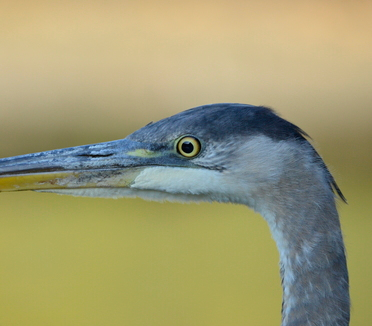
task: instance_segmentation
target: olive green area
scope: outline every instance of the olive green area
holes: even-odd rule
[[[258,325],[279,324],[281,292],[276,248],[263,219],[243,206],[223,204],[201,204],[197,205],[152,203],[131,199],[102,199],[78,198],[25,192],[21,193],[1,193],[1,204],[0,254],[2,267],[0,271],[0,324],[5,325],[237,325],[245,325],[254,319]],[[370,318],[372,260],[370,202],[372,190],[353,185],[353,180],[343,180],[344,190],[348,196],[349,206],[341,204],[342,223],[348,249],[354,324],[365,325]]]

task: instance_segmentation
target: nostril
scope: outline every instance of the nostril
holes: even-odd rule
[[[85,157],[97,158],[102,157],[108,157],[113,155],[113,153],[108,153],[110,154],[80,154],[76,156]]]

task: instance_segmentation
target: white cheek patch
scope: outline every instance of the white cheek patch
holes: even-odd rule
[[[197,202],[202,201],[226,201],[220,196],[230,189],[220,172],[204,169],[200,169],[169,167],[148,167],[143,170],[133,181],[129,186],[125,187],[82,188],[72,189],[53,189],[37,190],[41,192],[50,192],[75,196],[119,198],[122,197],[140,197],[147,200],[164,201],[175,201],[186,202],[193,201]]]
[[[213,193],[217,193],[226,191],[226,185],[220,172],[211,170],[201,169],[169,167],[150,167],[143,170],[134,180],[130,187],[136,189],[163,191],[168,193],[181,194],[188,194],[195,195]]]
[[[211,201],[240,203],[249,205],[247,198],[247,189],[243,188],[225,174],[218,171],[204,169],[173,167],[159,167],[144,168],[129,186],[123,187],[83,188],[69,189],[53,189],[37,190],[41,192],[50,192],[67,195],[90,197],[104,197],[109,198],[132,197],[139,197],[147,200],[162,201],[191,202]]]

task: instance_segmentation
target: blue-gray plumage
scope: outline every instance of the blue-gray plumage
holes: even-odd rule
[[[279,251],[283,289],[282,326],[313,325],[348,326],[350,308],[348,276],[343,240],[333,190],[344,200],[345,199],[322,159],[307,140],[306,135],[300,128],[281,118],[268,108],[228,103],[203,106],[185,111],[142,128],[122,140],[0,159],[0,191],[35,190],[74,195],[110,197],[138,196],[147,199],[156,200],[233,202],[246,205],[258,211],[267,221]]]

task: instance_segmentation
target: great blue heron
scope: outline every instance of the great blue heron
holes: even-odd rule
[[[325,164],[311,145],[305,138],[306,134],[298,127],[279,117],[271,109],[241,104],[213,104],[190,109],[155,123],[151,123],[121,140],[0,159],[0,191],[32,190],[82,196],[111,197],[137,196],[152,200],[207,201],[229,202],[247,205],[260,213],[268,223],[279,251],[283,291],[282,326],[316,325],[339,326],[349,324],[350,308],[348,275],[343,240],[333,190],[344,200],[345,199]]]

